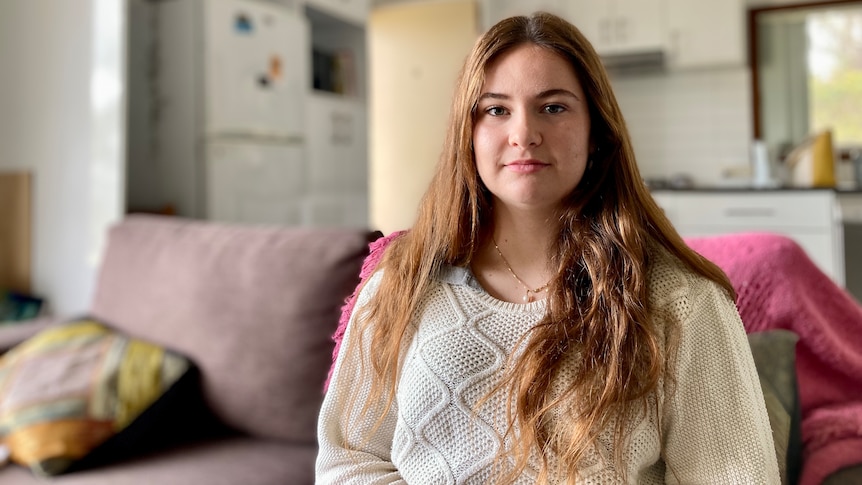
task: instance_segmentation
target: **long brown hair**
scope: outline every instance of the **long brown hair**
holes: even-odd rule
[[[662,331],[650,316],[648,282],[650,247],[662,247],[694,271],[718,283],[734,296],[729,281],[720,269],[688,248],[658,207],[641,180],[624,120],[598,55],[580,31],[560,17],[540,12],[528,17],[513,17],[500,21],[477,41],[461,72],[453,102],[444,149],[432,181],[421,202],[414,228],[389,246],[380,265],[385,271],[376,295],[370,300],[360,321],[371,337],[372,402],[384,397],[389,410],[398,380],[401,343],[419,302],[444,265],[468,267],[491,227],[491,197],[478,175],[471,142],[477,103],[483,87],[486,66],[501,54],[527,42],[551,50],[572,63],[590,106],[592,157],[580,184],[567,198],[559,216],[560,230],[551,254],[558,271],[551,284],[545,317],[527,336],[525,352],[508,366],[507,376],[499,389],[509,393],[507,415],[514,446],[508,451],[516,466],[501,482],[511,481],[526,468],[531,450],[554,455],[561,472],[573,482],[579,466],[601,431],[612,426],[616,442],[614,458],[617,470],[623,473],[622,455],[625,426],[646,409],[646,400],[659,384],[671,349],[665,348]],[[560,393],[553,383],[575,355],[577,368]],[[549,461],[543,460],[541,477],[550,474]]]

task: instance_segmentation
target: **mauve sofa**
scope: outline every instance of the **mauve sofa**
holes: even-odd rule
[[[171,484],[298,485],[314,483],[314,462],[316,455],[316,421],[333,346],[332,337],[345,299],[353,291],[373,233],[357,229],[255,227],[186,220],[164,216],[132,215],[111,229],[89,315],[127,334],[169,347],[191,358],[200,369],[200,399],[209,415],[194,423],[179,423],[164,432],[164,443],[155,443],[156,450],[118,462],[54,477],[49,483],[99,485]],[[0,327],[0,353],[43,328],[58,322],[42,322]],[[0,469],[0,482],[4,485],[45,484],[25,467],[10,465]]]
[[[187,396],[192,409],[199,405],[200,415],[159,429],[155,440],[146,442],[153,450],[120,461],[55,477],[46,482],[18,464],[0,468],[0,485],[68,484],[89,485],[186,484],[301,485],[314,483],[313,467],[316,454],[316,421],[333,347],[331,336],[336,329],[343,304],[355,288],[370,242],[381,234],[357,229],[327,229],[258,227],[185,220],[176,217],[132,215],[111,229],[89,315],[133,336],[164,345],[188,356],[199,366],[201,383],[198,395]],[[767,402],[778,449],[792,485],[800,473],[799,413],[794,366],[796,335],[785,330],[773,330],[749,336]],[[42,329],[61,322],[46,320],[40,322],[0,327],[0,353]],[[823,484],[862,484],[859,465],[833,473]],[[374,268],[371,260],[365,269],[366,275]]]

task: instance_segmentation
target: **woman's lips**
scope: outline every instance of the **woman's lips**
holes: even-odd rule
[[[541,170],[550,165],[548,164],[536,159],[525,159],[523,160],[517,160],[506,164],[505,167],[510,170],[519,173],[533,173]]]

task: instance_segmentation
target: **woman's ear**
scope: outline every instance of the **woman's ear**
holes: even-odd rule
[[[598,146],[596,142],[591,135],[588,142],[588,158],[592,158],[595,153],[596,153],[597,147]]]

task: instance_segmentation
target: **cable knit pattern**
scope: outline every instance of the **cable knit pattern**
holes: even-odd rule
[[[402,367],[394,403],[378,428],[374,426],[383,404],[372,403],[369,414],[360,415],[370,390],[367,358],[370,335],[359,336],[350,320],[320,415],[318,433],[320,448],[317,464],[317,484],[492,484],[496,456],[505,427],[505,402],[498,394],[478,408],[477,403],[501,380],[506,360],[522,350],[521,339],[545,314],[546,301],[518,304],[500,301],[487,294],[467,270],[450,267],[424,296],[402,346]],[[679,329],[680,344],[677,359],[670,359],[666,372],[672,374],[649,400],[649,411],[630,426],[628,445],[623,454],[631,483],[735,483],[778,484],[778,470],[763,398],[744,331],[733,304],[716,284],[692,274],[664,251],[655,251],[651,271],[651,304],[660,329]],[[612,461],[615,444],[608,429],[582,465],[578,483],[589,484],[622,483]],[[377,289],[382,273],[377,272],[368,281],[355,303],[360,310]],[[563,387],[578,369],[574,353],[556,385]],[[537,456],[517,483],[535,484]]]

